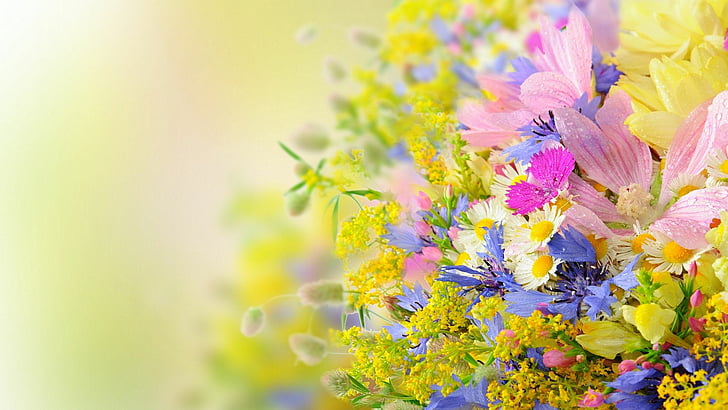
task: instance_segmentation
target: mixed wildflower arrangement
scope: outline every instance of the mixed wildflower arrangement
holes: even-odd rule
[[[307,288],[308,298],[347,303],[341,327],[331,335],[354,359],[349,367],[328,372],[323,381],[334,394],[358,406],[392,409],[528,408],[555,409],[590,407],[627,409],[724,408],[728,405],[728,170],[728,0],[623,1],[587,0],[568,2],[402,0],[389,15],[390,28],[378,47],[380,67],[356,73],[363,92],[351,98],[335,98],[343,148],[314,167],[284,145],[301,169],[302,181],[287,194],[299,212],[312,194],[331,198],[336,252],[343,262],[343,285],[335,292],[320,283]],[[338,348],[333,344],[310,349],[292,340],[302,359],[313,352],[318,359]],[[346,218],[341,210],[353,203],[358,207]]]

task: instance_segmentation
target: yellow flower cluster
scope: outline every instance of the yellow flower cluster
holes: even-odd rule
[[[702,337],[696,339],[691,349],[696,358],[704,358],[708,361],[720,360],[724,366],[728,364],[728,305],[721,294],[717,294],[710,298],[707,303],[708,312],[701,318],[706,320]]]
[[[375,257],[364,262],[357,270],[349,271],[345,274],[346,286],[350,291],[349,302],[356,308],[367,305],[384,306],[383,297],[390,293],[398,292],[399,288],[393,285],[397,280],[401,278],[405,256],[400,248],[385,246]]]
[[[363,207],[357,215],[342,224],[336,240],[336,254],[347,263],[350,257],[363,251],[368,249],[377,238],[386,233],[385,225],[388,223],[393,224],[397,223],[401,209],[399,204],[395,202],[388,202],[371,206]]]
[[[506,361],[517,357],[525,352],[526,348],[538,347],[555,346],[555,341],[552,335],[556,333],[563,332],[567,335],[573,338],[575,335],[575,328],[568,322],[562,320],[562,315],[546,316],[538,311],[534,311],[530,317],[526,318],[513,315],[508,318],[506,327],[510,330],[501,332],[496,338],[497,345],[493,353],[496,358]]]
[[[520,367],[504,374],[505,383],[494,381],[489,384],[487,396],[490,401],[500,401],[500,408],[509,409],[531,409],[536,399],[559,409],[576,408],[579,400],[589,389],[599,390],[603,388],[602,380],[608,380],[616,376],[611,368],[602,360],[590,362],[588,368],[583,371],[575,372],[568,368],[555,368],[549,371],[540,371],[533,359],[529,358],[520,361]],[[599,408],[610,408],[607,404]]]
[[[435,385],[442,386],[442,394],[446,396],[454,391],[458,385],[453,378],[453,374],[461,377],[472,372],[470,366],[464,359],[467,350],[470,346],[453,337],[445,336],[428,342],[428,350],[426,354],[413,362],[408,370],[408,376],[403,380],[402,387],[404,391],[421,401],[426,401],[432,393],[430,386]]]
[[[358,327],[353,327],[347,330],[337,332],[336,337],[341,344],[349,347],[349,352],[354,354],[355,358],[349,373],[358,380],[372,382],[379,387],[384,387],[386,383],[391,382],[392,370],[402,368],[407,365],[410,356],[408,352],[409,346],[404,340],[394,341],[386,330],[382,329],[375,333],[364,330]]]
[[[466,317],[466,310],[469,303],[466,299],[458,296],[459,288],[456,284],[449,282],[435,281],[432,285],[432,294],[427,305],[422,309],[414,313],[409,319],[409,324],[412,330],[416,329],[409,337],[414,344],[418,343],[418,338],[436,336],[440,334],[458,333],[469,328],[470,322]]]

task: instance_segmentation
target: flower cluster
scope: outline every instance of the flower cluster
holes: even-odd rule
[[[381,70],[360,70],[361,95],[339,101],[339,125],[351,150],[311,168],[295,153],[289,152],[307,171],[294,190],[330,196],[336,225],[342,196],[352,198],[360,208],[337,229],[336,248],[345,262],[344,288],[359,324],[345,323],[335,336],[355,358],[350,368],[337,370],[338,395],[355,404],[387,409],[532,408],[543,409],[589,407],[636,409],[723,407],[728,401],[725,372],[728,361],[728,59],[726,35],[728,0],[674,0],[656,3],[648,1],[581,0],[572,2],[403,0],[390,15],[390,27],[380,48]]]

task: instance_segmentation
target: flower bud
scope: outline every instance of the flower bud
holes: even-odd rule
[[[422,250],[423,257],[427,260],[436,262],[440,260],[441,259],[443,255],[441,251],[438,247],[434,246],[430,246],[432,247],[423,247]]]
[[[377,35],[367,30],[362,28],[354,27],[349,32],[349,36],[351,41],[355,44],[365,47],[372,48],[376,48],[380,45],[381,41]]]
[[[700,289],[698,289],[691,295],[690,299],[690,303],[691,307],[695,308],[699,306],[703,303],[703,295]]]
[[[687,319],[690,327],[693,332],[701,332],[705,330],[705,325],[707,321],[705,318],[702,318],[698,319],[694,317],[691,317]]]
[[[590,388],[585,394],[581,401],[579,401],[578,406],[581,407],[597,407],[601,406],[604,402],[605,398],[603,394]]]
[[[326,343],[323,339],[304,333],[297,333],[289,336],[289,345],[291,349],[300,361],[307,365],[312,366],[321,362],[326,354]]]
[[[633,360],[624,360],[618,365],[618,369],[621,375],[622,374],[632,371],[636,368],[636,362]]]
[[[399,400],[397,400],[385,404],[382,408],[382,410],[418,410],[423,407],[419,406]]]
[[[417,201],[418,207],[422,210],[429,210],[432,206],[432,201],[429,196],[425,193],[421,191],[420,190],[417,197]]]
[[[263,310],[259,307],[251,307],[247,309],[242,318],[240,332],[247,337],[252,337],[256,335],[261,331],[264,326],[265,322],[265,316]]]
[[[319,280],[319,281],[308,283],[301,286],[298,291],[297,294],[302,304],[317,307],[326,304],[339,304],[343,303],[343,287],[340,282],[328,280]]]
[[[296,42],[300,44],[309,44],[315,39],[317,35],[317,31],[316,27],[312,24],[307,24],[302,26],[296,31],[295,38]]]
[[[342,63],[338,60],[332,57],[326,57],[324,60],[324,75],[326,80],[331,83],[335,83],[339,82],[345,78],[347,73]]]
[[[567,357],[563,351],[557,350],[551,350],[544,353],[543,358],[543,362],[545,366],[550,367],[568,367],[576,363],[576,357]]]
[[[293,140],[298,147],[311,151],[320,151],[326,148],[330,144],[330,139],[325,128],[319,124],[313,123],[306,123],[294,133]]]
[[[310,197],[309,193],[305,191],[299,191],[295,192],[291,192],[286,195],[286,206],[290,215],[295,216],[301,215],[305,211],[308,206]]]
[[[337,397],[343,397],[347,394],[351,387],[351,381],[347,373],[340,369],[326,372],[321,376],[321,382],[325,389]]]

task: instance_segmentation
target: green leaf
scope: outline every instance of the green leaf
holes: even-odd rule
[[[334,200],[333,203],[334,203],[332,213],[332,227],[333,239],[335,242],[338,234],[339,211],[340,197],[340,196],[337,195]]]
[[[306,185],[305,181],[302,181],[296,184],[287,191],[286,193],[288,193],[296,191]]]
[[[295,160],[301,162],[303,161],[301,157],[299,156],[288,147],[284,144],[282,142],[278,142],[279,146],[290,156]]]
[[[347,372],[347,377],[348,377],[352,384],[352,388],[357,391],[367,394],[370,393],[369,389],[360,382],[355,378],[349,374]]]

